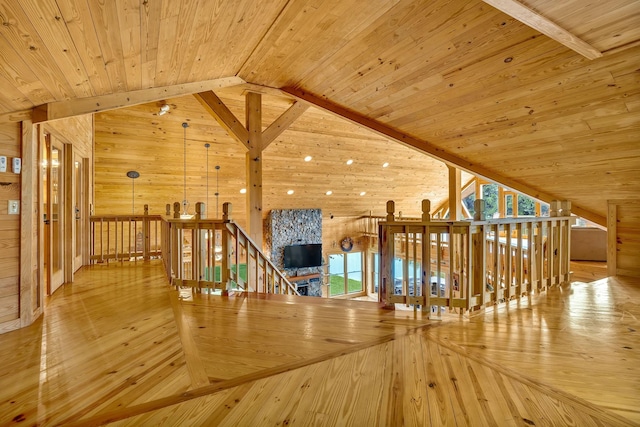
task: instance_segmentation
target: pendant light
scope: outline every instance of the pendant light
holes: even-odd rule
[[[183,121],[182,126],[184,130],[183,142],[184,148],[184,178],[183,180],[184,198],[182,203],[183,207],[183,211],[179,218],[183,219],[190,219],[193,217],[188,212],[189,203],[187,199],[186,184],[186,154],[187,156],[186,147],[186,130],[189,125]]]
[[[127,177],[131,178],[132,182],[132,215],[135,215],[135,185],[134,183],[136,178],[140,176],[139,172],[132,170],[126,173]]]
[[[207,213],[209,209],[210,208],[209,199],[209,170],[208,165],[209,151],[210,145],[209,143],[205,143],[204,145],[206,149],[206,204],[205,208]]]

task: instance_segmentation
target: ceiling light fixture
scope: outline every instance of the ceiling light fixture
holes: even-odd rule
[[[332,195],[332,191],[330,190],[325,193],[327,196]]]
[[[361,193],[360,191],[360,196],[363,196],[367,194],[365,193],[367,192],[363,191]]]
[[[386,162],[384,163],[383,163],[382,167],[385,168],[389,166],[389,164],[390,163]]]
[[[347,165],[351,165],[353,162],[353,160],[351,159],[347,160],[346,163]]]
[[[163,104],[160,108],[158,115],[160,115],[160,116],[165,114],[170,111],[170,106],[167,104]]]
[[[312,160],[312,156],[306,156],[304,159],[305,162],[308,162]]]
[[[289,190],[288,189],[287,194],[290,195],[294,194],[294,190]]]
[[[247,193],[246,192],[246,188],[242,188],[241,190],[240,188],[240,193],[243,194]]]

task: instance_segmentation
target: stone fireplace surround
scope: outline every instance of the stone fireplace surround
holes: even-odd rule
[[[265,248],[275,266],[284,271],[293,283],[297,284],[299,292],[311,296],[322,296],[323,267],[315,267],[295,269],[284,269],[284,247],[290,245],[313,244],[322,244],[322,209],[287,209],[285,210],[271,210],[266,218],[264,226],[265,234]],[[309,276],[313,276],[296,282],[295,277]],[[324,262],[324,249],[323,251],[323,264]]]

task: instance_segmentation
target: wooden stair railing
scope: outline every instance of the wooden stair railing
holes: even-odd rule
[[[223,203],[223,219],[202,219],[201,214],[204,210],[203,204],[199,203],[196,207],[196,216],[191,219],[181,219],[179,212],[180,206],[178,202],[174,207],[174,218],[163,218],[163,260],[167,276],[174,286],[187,287],[204,292],[219,292],[225,296],[231,291],[243,291],[261,293],[274,293],[300,295],[295,287],[262,252],[257,244],[230,218],[231,203]]]
[[[429,215],[430,201],[423,201],[423,216],[421,222],[397,220],[394,215],[394,202],[387,202],[387,220],[379,223],[380,285],[379,300],[390,308],[399,303],[413,306],[440,316],[443,309],[472,312],[494,305],[511,301],[570,281],[570,233],[572,220],[569,202],[555,202],[551,204],[550,217],[498,219],[483,221],[460,221],[432,220]]]
[[[90,260],[91,264],[108,262],[113,260],[118,261],[157,258],[161,256],[161,215],[148,215],[148,205],[145,205],[144,215],[91,215],[90,220]]]

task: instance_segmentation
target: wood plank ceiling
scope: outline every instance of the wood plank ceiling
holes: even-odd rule
[[[286,1],[242,0],[232,2],[39,0],[0,2],[0,114],[11,113],[46,104],[236,76],[251,84],[280,89],[318,104],[307,112],[265,152],[265,171],[267,207],[278,207],[292,175],[306,188],[298,204],[305,208],[316,196],[311,192],[328,186],[318,179],[345,158],[364,158],[373,166],[336,171],[337,180],[354,181],[346,189],[357,192],[359,181],[374,193],[379,184],[400,199],[443,198],[443,167],[421,155],[396,153],[384,139],[342,123],[322,112],[322,108],[348,114],[406,136],[407,141],[480,174],[518,188],[524,188],[543,199],[570,199],[584,216],[603,221],[607,199],[636,198],[640,189],[640,1],[616,0],[605,2],[530,0],[451,1],[349,0]],[[197,138],[231,142],[188,98],[170,100],[194,115],[175,117],[172,125],[140,116],[159,107],[152,103],[98,116],[98,144],[118,146],[106,135],[139,124],[140,139],[152,145],[154,132],[163,132],[173,140],[180,138],[179,122],[188,119],[208,127]],[[377,168],[385,150],[407,163],[392,179],[384,179]],[[105,189],[116,188],[122,174],[96,164],[96,181]],[[302,172],[298,157],[307,152],[319,160],[314,173]],[[241,168],[242,150],[229,152],[225,170]],[[349,207],[342,196],[322,209],[346,213]],[[274,118],[281,98],[264,96]],[[601,57],[591,60],[581,55],[579,45]],[[233,105],[239,103],[240,96],[232,91],[225,98]],[[239,187],[241,174],[228,180]],[[357,205],[352,214],[371,209]]]

